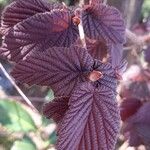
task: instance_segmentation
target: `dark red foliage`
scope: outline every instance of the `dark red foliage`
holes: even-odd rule
[[[125,135],[127,135],[126,137],[129,141],[130,146],[138,146],[142,144],[147,145],[145,146],[150,146],[150,113],[148,113],[150,109],[150,102],[146,102],[148,103],[143,104],[142,108],[141,106],[140,108],[133,116],[126,120],[125,125],[123,131]]]
[[[87,48],[89,52],[92,56],[93,58],[103,61],[107,61],[107,56],[108,58],[107,54],[108,56],[108,51],[111,51],[108,49],[110,49],[106,44],[104,41],[101,41],[91,40],[87,38],[86,40],[87,44]]]
[[[129,98],[127,99],[123,99],[123,100],[120,105],[120,112],[122,121],[124,121],[130,117],[131,116],[135,114],[142,105],[142,103],[139,99],[133,98]]]
[[[146,62],[150,63],[150,46],[148,47],[147,48],[144,52],[144,57]]]
[[[45,0],[17,0],[5,8],[2,17],[2,22],[0,31],[3,35],[2,45],[0,49],[0,55],[10,60],[15,62],[15,66],[12,72],[13,77],[22,83],[26,83],[33,86],[34,84],[48,86],[54,91],[55,99],[43,106],[43,113],[47,118],[51,118],[59,124],[58,133],[57,150],[114,150],[119,130],[119,125],[120,119],[119,112],[116,100],[116,94],[117,80],[120,79],[122,74],[126,67],[126,61],[124,61],[122,57],[123,47],[125,40],[125,28],[124,21],[119,11],[113,7],[102,4],[103,0],[91,0],[89,5],[85,5],[81,8],[77,7],[71,8],[60,4],[50,3]],[[87,47],[88,48],[83,47],[81,40],[79,36],[79,31],[78,26],[82,23],[83,25]]]
[[[26,19],[30,17],[36,15],[34,14],[40,13],[49,12],[54,9],[59,9],[63,8],[63,6],[59,4],[53,3],[49,3],[49,1],[45,0],[16,0],[13,2],[5,8],[2,14],[2,20],[1,27],[1,31],[4,31],[5,34],[7,30],[15,25],[20,22],[21,22]]]
[[[77,84],[85,81],[89,81],[88,76],[91,71],[96,70],[102,72],[103,76],[96,82],[98,83],[106,86],[110,88],[115,91],[117,83],[116,80],[115,71],[114,71],[109,63],[104,63],[104,64],[100,61],[99,60],[95,60],[89,55],[87,50],[83,48],[76,46],[75,47],[65,48],[53,48],[46,50],[48,51],[32,53],[32,55],[25,60],[20,61],[15,67],[12,73],[13,77],[23,83],[26,83],[30,85],[36,84],[39,85],[50,86],[53,90],[54,91],[56,96],[60,96],[64,95],[66,96],[70,95],[73,89],[76,85]]]
[[[108,88],[104,86],[103,86],[96,88],[95,86],[90,83],[84,83],[77,86],[77,87],[74,91],[69,101],[69,110],[68,110],[59,127],[59,133],[58,131],[59,136],[56,147],[59,150],[70,150],[70,149],[74,150],[78,149],[79,150],[98,150],[102,149],[106,150],[110,150],[114,149],[119,129],[119,113],[115,99],[115,96],[113,92]]]
[[[150,90],[148,84],[149,84],[150,74],[149,68],[145,69],[140,67],[135,66],[131,66],[133,67],[130,67],[124,75],[125,80],[123,81],[125,82],[122,82],[120,90],[120,96],[123,98],[134,98],[138,99],[142,101],[149,100],[150,94]]]
[[[16,65],[12,73],[13,77],[23,83],[26,83],[30,85],[36,84],[39,85],[50,86],[53,90],[55,94],[55,96],[63,96],[61,95],[67,96],[71,94],[71,92],[76,85],[76,84],[87,80],[88,73],[93,70],[94,61],[93,59],[84,48],[79,47],[75,46],[76,47],[66,48],[50,48],[43,52],[38,52],[34,53],[29,57],[25,60],[22,61]]]
[[[129,81],[130,82],[123,85],[120,93],[121,97],[125,98],[124,97],[128,98],[133,97],[134,97],[141,100],[149,100],[150,95],[150,91],[149,89],[146,81],[138,82],[139,81],[135,82]]]
[[[2,42],[2,46],[0,49],[0,54],[16,62],[17,62],[24,58],[33,51],[43,51],[53,46],[62,47],[68,47],[77,39],[78,35],[78,33],[77,26],[73,25],[70,12],[66,10],[54,10],[50,12],[40,13],[39,13],[20,22],[15,25],[9,31],[4,37],[3,44]],[[69,36],[71,38],[66,38]]]
[[[63,118],[65,114],[68,109],[69,105],[68,107],[69,97],[61,97],[59,98],[55,98],[54,100],[47,103],[43,106],[43,114],[44,114],[46,118],[50,119],[52,118],[56,123],[60,123],[60,122]]]
[[[98,40],[102,40],[102,39],[107,41],[110,42],[110,41],[116,44],[125,42],[125,27],[124,21],[120,13],[116,8],[101,4],[96,4],[98,5],[89,5],[84,7],[82,14],[83,25],[85,33],[89,38]]]
[[[150,101],[149,103],[150,97],[149,81],[150,77],[149,68],[142,68],[144,67],[133,65],[135,66],[130,67],[124,76],[125,81],[123,82],[121,86],[121,90],[120,94],[123,99],[120,105],[121,116],[123,123],[123,133],[125,137],[129,142],[129,145],[132,146],[137,147],[141,145],[142,144],[149,148],[150,144],[150,117],[149,113],[150,107]]]
[[[135,124],[133,125],[131,125],[130,129],[129,127],[130,131],[131,132],[126,132],[125,135],[126,140],[128,140],[130,146],[137,147],[141,145],[142,144],[144,144],[141,139],[139,135],[138,136],[137,127],[136,129],[137,125]]]

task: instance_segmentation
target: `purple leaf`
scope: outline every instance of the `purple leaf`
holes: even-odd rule
[[[144,103],[143,105],[136,114],[131,120],[131,122],[138,123],[145,123],[150,124],[150,113],[146,113],[149,112],[150,108],[150,102],[146,102],[148,103]]]
[[[133,98],[129,98],[127,99],[123,99],[123,100],[120,105],[120,109],[121,119],[124,121],[130,117],[131,116],[135,114],[142,105],[142,102],[140,100]]]
[[[150,124],[146,124],[140,123],[141,124],[136,124],[135,128],[136,128],[138,135],[142,140],[142,144],[147,145],[145,146],[150,146]]]
[[[149,100],[150,96],[150,92],[149,88],[147,84],[147,81],[143,81],[139,82],[139,81],[136,82],[137,81],[133,82],[129,85],[129,88],[128,88],[132,95],[132,97],[133,97],[143,100]]]
[[[115,61],[115,57],[115,56],[116,55],[112,54],[114,56],[113,60],[111,57],[108,62],[110,62],[112,65],[112,69],[113,67],[116,73],[114,74],[116,74],[116,78],[119,80],[123,80],[123,72],[124,74],[127,68],[128,63],[127,62],[126,60],[120,57],[120,59],[118,55],[118,58],[117,56]]]
[[[102,61],[95,59],[95,63],[93,67],[93,69],[100,71],[105,74],[109,76],[114,77],[115,76],[115,72],[114,69],[113,69],[111,64],[109,63],[103,63]]]
[[[115,69],[117,68],[119,72],[124,72],[125,68],[126,68],[127,62],[124,60],[122,60],[123,49],[123,45],[121,44],[107,44],[105,43],[107,42],[98,40],[96,41],[97,40],[92,40],[88,38],[86,38],[87,49],[88,49],[90,54],[91,54],[93,58],[98,59],[104,62],[108,62],[108,61],[113,65],[111,66]]]
[[[146,62],[150,63],[150,46],[148,46],[148,47],[144,52],[144,58]]]
[[[128,63],[125,59],[123,59],[119,62],[121,63],[117,65],[119,66],[115,66],[117,67],[115,68],[118,74],[123,75],[124,72],[126,71]]]
[[[115,77],[112,77],[105,74],[102,78],[98,80],[99,86],[101,86],[102,85],[107,87],[108,88],[109,88],[115,92],[116,92],[117,84],[117,81]],[[116,93],[116,94],[117,94],[118,93]]]
[[[123,58],[122,60],[123,45],[121,44],[106,44],[106,42],[104,41],[92,40],[88,38],[86,38],[86,40],[87,48],[89,52],[92,56],[93,58],[98,59],[104,62],[110,62],[113,68],[116,69],[116,70],[121,76],[126,69],[127,65],[127,60],[126,62]]]
[[[36,52],[31,55],[33,56],[28,57],[26,60],[22,61],[18,64],[17,64],[12,73],[13,77],[23,83],[26,83],[30,85],[36,84],[41,85],[50,86],[55,93],[57,95],[61,96],[63,95],[68,96],[77,83],[87,80],[87,74],[92,70],[94,63],[92,57],[88,54],[87,50],[79,47],[72,47],[70,48],[53,48],[46,50],[48,51],[40,52]]]
[[[2,14],[2,18],[1,31],[6,32],[9,28],[14,26],[16,24],[38,13],[49,12],[53,9],[59,8],[63,8],[63,6],[59,4],[50,3],[46,0],[17,0],[13,2],[5,8]]]
[[[98,59],[102,61],[104,60],[104,62],[107,58],[108,51],[109,47],[107,47],[106,43],[102,41],[98,41],[92,40],[87,38],[86,41],[87,48],[89,52],[93,58]]]
[[[1,48],[0,49],[0,53],[1,55],[10,59],[13,61],[17,62],[24,58],[27,55],[32,51],[43,51],[50,47],[55,46],[61,47],[62,46],[66,47],[70,46],[73,42],[75,42],[78,36],[78,31],[77,26],[73,25],[71,15],[69,11],[63,10],[54,10],[54,11],[42,13],[39,13],[17,24],[12,28],[11,29],[5,37],[4,35],[4,40]]]
[[[47,117],[45,118],[51,119],[51,118],[57,123],[59,123],[63,118],[65,114],[68,109],[68,104],[69,98],[67,97],[59,97],[61,98],[56,98],[52,101],[49,101],[51,102],[45,104],[43,107],[43,114]]]
[[[129,145],[132,146],[137,147],[141,145],[150,146],[150,124],[140,123],[133,123],[135,124],[130,124],[130,129],[128,124],[127,128],[128,126],[128,130],[126,127],[125,129],[127,130],[125,134],[125,135],[129,142]]]
[[[145,100],[149,100],[150,95],[150,91],[147,84],[147,81],[136,81],[129,80],[125,81],[122,85],[120,90],[120,94],[122,97],[126,97],[128,98],[133,97],[138,99],[142,101]]]
[[[113,7],[101,4],[97,4],[99,5],[91,5],[85,6],[84,11],[83,9],[82,15],[83,25],[85,33],[89,38],[99,40],[105,40],[109,43],[124,43],[125,41],[125,25],[122,17],[119,11]]]
[[[92,69],[99,71],[103,74],[102,78],[101,78],[96,82],[98,82],[98,86],[99,86],[103,85],[108,87],[109,88],[114,91],[116,91],[117,83],[116,75],[115,74],[115,70],[113,69],[111,64],[109,63],[102,63],[101,61],[97,60],[95,60],[94,68]]]
[[[117,68],[121,65],[119,64],[122,64],[121,60],[122,62],[123,49],[123,45],[121,44],[112,44],[112,48],[110,52],[111,62],[113,68]]]
[[[128,137],[128,141],[130,146],[138,147],[139,146],[142,144],[143,144],[143,143],[137,132],[136,127],[136,123],[133,127],[132,125],[131,131],[127,134],[129,134]]]
[[[101,149],[106,150],[110,150],[114,149],[119,129],[119,123],[120,119],[117,104],[115,100],[115,96],[113,92],[108,88],[104,86],[97,88],[93,85],[90,83],[83,83],[75,89],[69,101],[69,109],[63,119],[59,127],[58,134],[59,135],[56,147],[59,150],[92,150],[99,150]]]
[[[138,146],[142,144],[149,144],[150,139],[150,135],[149,128],[148,128],[150,125],[150,114],[148,113],[150,109],[150,102],[146,102],[146,104],[145,102],[141,108],[140,106],[140,108],[135,115],[131,116],[130,118],[126,120],[124,129],[123,130],[124,134],[128,134],[129,136],[128,135],[129,142],[131,146]],[[134,135],[133,133],[134,131]]]

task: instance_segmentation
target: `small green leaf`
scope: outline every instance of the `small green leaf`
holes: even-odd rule
[[[42,125],[45,126],[49,125],[50,124],[55,122],[51,119],[47,119],[46,117],[42,116]]]
[[[143,4],[142,13],[144,17],[148,17],[150,13],[150,1],[149,0],[145,0]]]
[[[17,131],[24,131],[22,132],[34,131],[36,130],[36,126],[33,120],[30,115],[21,105],[21,104],[14,101],[6,100],[0,100],[0,123],[9,130],[12,131],[16,132]]]
[[[52,89],[50,89],[47,94],[45,98],[46,98],[47,101],[50,101],[54,99],[54,91],[53,93]]]
[[[23,141],[22,142],[30,143],[30,144],[34,145],[35,149],[36,147],[36,145],[33,141],[29,136],[25,134],[23,138]]]
[[[12,146],[11,150],[36,150],[36,149],[35,145],[34,145],[28,141],[15,141],[13,146]]]
[[[8,0],[0,0],[0,5],[4,6],[5,5],[8,3]]]
[[[55,144],[56,142],[57,137],[56,132],[55,130],[49,137],[49,139],[51,144]]]

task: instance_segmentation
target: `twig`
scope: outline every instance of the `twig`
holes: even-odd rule
[[[29,99],[33,102],[35,103],[38,102],[44,103],[45,101],[46,103],[45,98],[35,97],[30,97],[27,99]],[[10,99],[14,99],[18,101],[24,101],[22,97],[20,96],[6,96],[6,98]]]
[[[126,31],[127,43],[129,41],[130,46],[131,46],[138,52],[140,52],[142,50],[145,43],[143,38],[138,36],[132,32],[128,29],[126,29]]]
[[[126,30],[127,43],[127,47],[124,47],[124,50],[133,50],[137,53],[142,52],[143,49],[144,51],[144,46],[146,46],[150,44],[150,33],[146,34],[148,35],[138,36],[131,31],[127,29]]]
[[[22,91],[17,85],[15,82],[7,72],[6,70],[0,62],[0,68],[4,74],[11,83],[22,97],[25,102],[35,111],[38,112],[38,111],[33,105],[31,102]]]
[[[81,15],[82,11],[80,8],[76,13],[78,13],[75,15],[79,16],[80,20],[80,22],[78,26],[80,39],[84,48],[87,48],[86,44],[86,40],[83,26],[82,19],[82,13]],[[84,7],[85,1],[86,0],[80,0],[79,6],[82,7]],[[88,2],[89,4],[89,1]]]
[[[82,44],[84,48],[87,48],[86,43],[84,31],[82,22],[81,20],[79,26],[78,24],[79,33]]]

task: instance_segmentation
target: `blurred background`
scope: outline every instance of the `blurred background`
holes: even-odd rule
[[[150,150],[150,0],[108,0],[108,3],[118,8],[122,13],[126,22],[126,26],[131,32],[128,33],[127,42],[124,46],[124,57],[126,57],[129,63],[128,68],[123,77],[123,81],[120,82],[118,86],[118,99],[119,105],[121,109],[121,116],[122,120],[121,125],[121,130],[116,147],[116,150]],[[54,145],[56,141],[56,131],[55,133],[56,125],[52,120],[48,120],[42,116],[42,105],[47,102],[53,99],[53,91],[47,87],[43,87],[33,86],[31,87],[17,83],[17,85],[31,101],[38,111],[33,110],[28,106],[7,77],[6,72],[0,68],[0,150],[54,150]],[[0,62],[7,71],[9,73],[14,65],[0,58]],[[0,12],[2,12],[3,8],[10,3],[10,0],[0,0]],[[64,2],[68,5],[74,5],[79,2],[74,0],[65,0]]]

